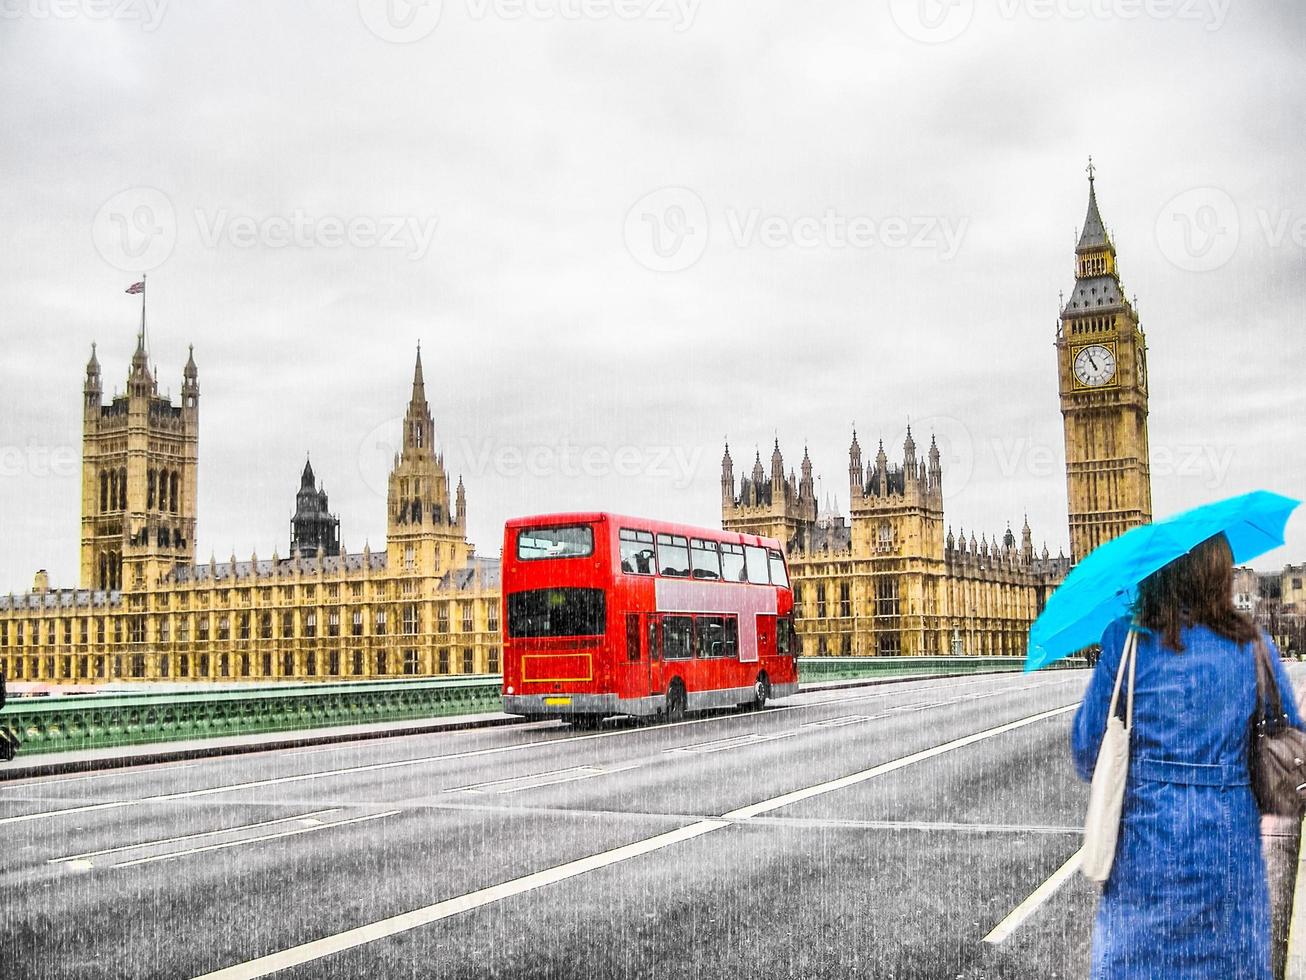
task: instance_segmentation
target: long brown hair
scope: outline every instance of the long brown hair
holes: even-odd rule
[[[1220,635],[1239,643],[1248,643],[1259,634],[1251,619],[1237,610],[1233,604],[1233,556],[1227,538],[1221,533],[1202,542],[1187,553],[1159,569],[1140,583],[1134,606],[1134,616],[1139,625],[1161,636],[1166,646],[1178,653],[1184,650],[1180,633],[1184,627],[1203,625]]]

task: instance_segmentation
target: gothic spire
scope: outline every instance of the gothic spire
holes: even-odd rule
[[[1078,252],[1108,247],[1110,243],[1099,208],[1095,192],[1095,167],[1090,156],[1087,170],[1089,178],[1090,188],[1088,207],[1080,238],[1076,250]]]

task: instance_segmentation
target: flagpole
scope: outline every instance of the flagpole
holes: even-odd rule
[[[141,322],[140,333],[142,350],[145,348],[146,319],[145,312],[145,301],[146,297],[145,292],[146,274],[142,272],[141,279],[142,288],[141,291],[142,299]]]

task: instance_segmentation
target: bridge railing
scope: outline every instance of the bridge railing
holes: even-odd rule
[[[137,690],[44,697],[11,698],[0,714],[0,725],[17,734],[23,755],[52,752],[409,721],[500,711],[501,676],[480,675],[472,677],[412,678],[295,685],[258,684],[203,690]],[[853,679],[958,674],[1019,670],[1024,662],[1020,657],[804,657],[799,660],[802,683]]]

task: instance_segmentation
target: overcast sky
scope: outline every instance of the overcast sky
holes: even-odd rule
[[[385,540],[385,483],[420,339],[432,409],[452,480],[465,479],[473,542],[495,556],[504,519],[524,513],[597,507],[717,525],[723,437],[741,476],[776,437],[795,469],[807,444],[824,490],[847,508],[847,452],[854,420],[868,456],[881,436],[897,460],[909,417],[920,446],[941,437],[947,523],[991,535],[1028,514],[1038,545],[1067,547],[1064,455],[1053,346],[1060,291],[1069,290],[1092,153],[1103,216],[1115,235],[1126,289],[1137,296],[1150,349],[1153,486],[1157,514],[1261,486],[1299,496],[1306,490],[1303,306],[1306,293],[1305,5],[1227,0],[1039,0],[782,3],[768,0],[484,0],[187,4],[140,0],[5,0],[0,10],[0,589],[26,589],[41,566],[63,587],[77,582],[81,390],[91,342],[98,341],[106,388],[123,387],[140,309],[124,289],[148,270],[150,354],[174,397],[192,343],[202,385],[198,558],[287,554],[290,513],[306,453],[326,486],[350,550]],[[1306,559],[1306,517],[1296,517],[1288,546],[1259,560],[1262,569]]]

